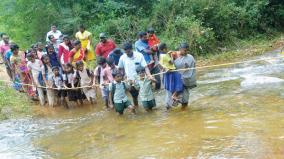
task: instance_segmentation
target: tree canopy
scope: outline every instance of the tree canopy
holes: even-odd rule
[[[284,25],[284,0],[182,0],[79,0],[2,0],[0,4],[0,18],[1,22],[0,26],[1,32],[7,32],[16,42],[25,47],[37,41],[43,41],[47,32],[50,28],[50,24],[56,24],[62,32],[73,36],[80,24],[84,24],[94,35],[94,42],[98,39],[97,37],[100,32],[105,32],[114,39],[118,43],[128,40],[134,40],[138,31],[145,30],[150,27],[154,28],[162,40],[167,43],[173,48],[181,41],[186,41],[190,43],[192,51],[199,54],[205,54],[212,51],[218,47],[223,46],[237,39],[243,39],[250,38],[265,34],[271,34],[282,30]]]

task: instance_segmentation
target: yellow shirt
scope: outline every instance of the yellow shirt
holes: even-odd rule
[[[89,50],[88,51],[86,58],[87,61],[92,60],[93,60],[95,59],[95,55],[94,50],[90,42],[89,43],[89,38],[92,34],[90,32],[86,31],[85,30],[82,34],[80,31],[76,33],[75,36],[76,38],[80,40],[82,48],[85,49]]]
[[[171,64],[172,57],[171,59],[170,54],[161,54],[160,57],[160,63],[163,68],[167,69],[171,69],[172,70],[176,69],[176,68],[172,62]]]

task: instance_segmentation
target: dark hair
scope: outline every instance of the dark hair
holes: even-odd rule
[[[58,66],[54,66],[53,68],[52,66],[52,71],[56,70],[55,69],[59,70],[59,67]]]
[[[161,43],[158,47],[160,51],[166,49],[167,47],[166,43]]]
[[[156,31],[152,28],[149,28],[147,31],[147,33],[154,34],[155,32]]]
[[[11,44],[10,47],[10,49],[12,52],[20,48],[19,47],[17,44]]]
[[[136,68],[136,72],[139,74],[143,72],[145,72],[145,68],[141,66],[140,66]]]
[[[47,44],[49,45],[46,45],[46,49],[51,48],[55,49],[53,48],[55,47],[51,44]]]
[[[44,63],[44,59],[47,58],[49,58],[48,54],[44,54],[41,58],[42,63],[45,65]]]
[[[131,43],[129,42],[125,42],[122,46],[122,47],[124,50],[128,50],[133,48]]]
[[[75,40],[74,42],[74,46],[76,46],[80,44],[81,44],[80,40]]]
[[[189,48],[189,44],[185,42],[184,42],[182,43],[181,43],[179,48],[181,49],[182,48],[188,49]]]
[[[63,40],[68,39],[69,41],[69,36],[67,35],[63,35],[63,39],[62,37]]]
[[[80,30],[81,29],[84,29],[85,31],[85,26],[83,24],[79,25]]]
[[[112,66],[114,63],[114,59],[112,58],[108,58],[107,57],[106,62],[109,66]]]
[[[115,48],[112,52],[116,54],[121,54],[122,52],[122,50],[118,48]]]
[[[8,35],[5,33],[1,33],[0,35],[1,39],[4,35]]]
[[[55,37],[53,35],[49,35],[48,38],[50,41],[52,37]]]
[[[116,76],[121,75],[122,77],[122,73],[120,71],[116,70],[112,72],[112,75],[115,79]]]
[[[73,68],[73,65],[70,63],[65,64],[66,67],[70,67]]]
[[[106,59],[104,58],[99,58],[98,60],[98,64],[101,65],[105,64],[106,63]]]
[[[146,35],[147,35],[147,33],[143,31],[142,31],[138,33],[138,37],[141,38]]]
[[[81,65],[85,66],[84,65],[84,64],[82,60],[76,62],[76,66],[77,68]]]
[[[26,55],[27,58],[32,57],[30,58],[35,58],[34,55],[35,54],[33,54],[29,52],[29,53],[26,54]]]

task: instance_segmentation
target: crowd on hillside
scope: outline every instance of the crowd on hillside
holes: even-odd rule
[[[99,88],[106,108],[109,109],[113,108],[117,113],[122,114],[127,108],[134,113],[138,106],[140,100],[146,111],[151,111],[156,105],[154,90],[159,90],[163,86],[166,91],[166,99],[165,103],[167,110],[180,103],[182,110],[186,108],[188,104],[190,90],[196,86],[195,71],[195,60],[189,52],[189,45],[186,43],[179,43],[179,50],[169,51],[167,45],[156,36],[154,29],[149,28],[146,32],[142,31],[138,33],[137,41],[133,44],[130,42],[124,42],[120,47],[104,33],[100,33],[98,37],[100,41],[94,48],[92,40],[92,33],[86,30],[84,26],[80,25],[74,39],[64,35],[53,24],[46,37],[46,43],[39,42],[32,44],[30,48],[24,51],[20,51],[20,47],[15,43],[10,41],[9,37],[6,33],[1,33],[0,51],[2,63],[5,64],[6,70],[14,87],[17,91],[26,93],[33,99],[38,100],[42,106],[47,105],[51,106],[62,105],[67,108],[75,104],[83,104],[85,100],[95,105],[97,98]],[[128,99],[127,92],[132,96],[133,102]],[[166,71],[166,73],[158,74],[162,71]],[[182,69],[182,71],[176,71]]]

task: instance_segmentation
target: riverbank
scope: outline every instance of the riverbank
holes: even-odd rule
[[[220,64],[226,62],[230,62],[241,61],[251,57],[263,54],[270,51],[278,49],[284,47],[284,37],[283,33],[279,33],[275,36],[271,37],[264,37],[256,39],[239,41],[234,43],[234,45],[226,48],[219,48],[220,51],[213,54],[208,54],[207,56],[203,56],[197,57],[197,64],[198,66],[202,66],[216,64]]]
[[[197,57],[197,65],[202,66],[214,64],[218,64],[228,62],[239,61],[247,59],[247,58],[263,54],[263,53],[277,49],[283,47],[284,39],[280,33],[277,37],[264,38],[253,40],[240,41],[233,46],[228,49],[224,48],[220,48],[221,51],[219,53],[211,54],[205,57]],[[27,98],[24,94],[17,92],[11,88],[9,84],[2,83],[0,85],[0,120],[2,120],[33,114],[32,106],[35,104]],[[1,80],[7,80],[8,78],[2,65],[0,68],[0,72]]]

